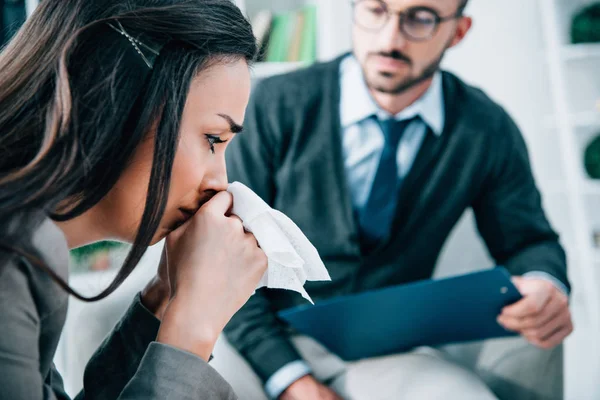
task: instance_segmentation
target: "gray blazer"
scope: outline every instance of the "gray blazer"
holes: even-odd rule
[[[122,319],[93,356],[86,368],[84,378],[84,390],[75,398],[83,399],[237,399],[230,386],[220,375],[201,358],[170,346],[155,342],[160,323],[141,303],[138,295]],[[52,362],[66,317],[68,297],[44,272],[15,256],[7,265],[0,265],[0,399],[20,400],[55,399],[68,399],[60,376]],[[68,279],[68,249],[64,236],[55,224],[48,220],[43,223],[34,236],[33,243],[46,262],[64,279]]]

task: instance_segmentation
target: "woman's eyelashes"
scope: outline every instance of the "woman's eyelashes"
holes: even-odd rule
[[[215,155],[215,145],[218,144],[225,143],[229,140],[225,140],[221,139],[218,135],[205,134],[205,136],[209,144],[211,153]]]

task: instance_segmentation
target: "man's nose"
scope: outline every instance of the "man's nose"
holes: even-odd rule
[[[389,19],[385,25],[379,33],[378,38],[378,44],[380,49],[383,49],[383,51],[402,50],[405,46],[407,42],[402,33],[400,27],[400,16],[397,14],[393,14]]]

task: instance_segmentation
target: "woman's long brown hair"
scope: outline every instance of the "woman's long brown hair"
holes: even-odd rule
[[[257,50],[251,27],[237,8],[230,0],[43,0],[38,8],[0,55],[0,251],[0,267],[11,257],[18,256],[47,271],[67,292],[84,301],[100,300],[113,292],[134,269],[152,240],[165,209],[182,112],[192,78],[215,63],[244,59],[252,61]],[[139,230],[127,259],[112,283],[97,296],[85,297],[74,291],[46,264],[31,244],[31,235],[47,216],[59,221],[69,220],[87,211],[105,196],[115,184],[138,145],[154,127],[156,129],[154,158],[145,208]],[[110,27],[109,23],[119,23],[130,35],[161,50],[151,69],[127,39]]]

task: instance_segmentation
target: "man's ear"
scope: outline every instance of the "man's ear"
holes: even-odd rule
[[[457,26],[454,37],[451,42],[449,47],[453,47],[459,44],[464,38],[472,27],[473,22],[471,17],[463,16],[458,21]]]

